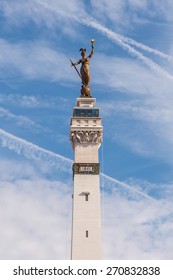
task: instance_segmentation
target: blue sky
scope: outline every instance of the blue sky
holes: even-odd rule
[[[76,61],[80,58],[79,48],[84,47],[90,52],[90,39],[95,38],[95,53],[91,60],[91,86],[92,96],[96,98],[103,121],[104,132],[102,145],[100,149],[103,229],[104,255],[105,259],[173,259],[173,214],[172,210],[173,184],[173,132],[172,128],[173,110],[173,39],[172,35],[173,5],[172,1],[150,0],[92,0],[88,1],[74,0],[69,1],[49,0],[0,0],[0,157],[0,222],[2,230],[0,234],[0,259],[62,259],[70,257],[71,197],[73,185],[71,168],[73,157],[73,151],[69,141],[69,129],[73,106],[80,94],[80,80],[70,63],[70,58]]]

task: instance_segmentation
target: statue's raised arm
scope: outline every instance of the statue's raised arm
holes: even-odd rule
[[[93,56],[94,52],[94,44],[95,40],[93,38],[91,41],[91,52],[88,57],[91,58]]]
[[[77,72],[81,79],[82,83],[81,93],[81,97],[91,97],[89,85],[90,79],[90,70],[89,66],[90,62],[90,58],[93,56],[94,52],[94,44],[95,40],[93,38],[91,41],[91,52],[87,57],[86,53],[86,49],[84,48],[82,48],[79,50],[81,53],[82,58],[80,59],[75,63],[74,63],[71,61],[72,66],[74,66]],[[81,64],[80,73],[79,72],[76,66],[76,65]]]

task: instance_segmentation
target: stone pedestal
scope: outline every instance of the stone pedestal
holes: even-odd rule
[[[74,259],[88,260],[95,259],[102,259],[102,250],[101,227],[100,191],[100,187],[99,176],[100,168],[98,154],[98,150],[101,144],[102,138],[102,130],[103,130],[101,118],[99,116],[99,109],[95,107],[96,99],[94,98],[77,98],[77,105],[73,109],[73,117],[71,118],[70,131],[70,138],[72,146],[74,150],[73,179],[74,177],[73,207],[72,228],[72,251],[71,258]]]

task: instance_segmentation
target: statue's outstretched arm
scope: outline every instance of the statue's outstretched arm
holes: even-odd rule
[[[81,59],[76,62],[71,64],[73,65],[71,66],[74,66],[79,64],[83,61]]]

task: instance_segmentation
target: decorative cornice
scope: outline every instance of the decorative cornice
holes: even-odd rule
[[[72,129],[70,137],[72,139],[70,139],[73,144],[77,143],[86,144],[100,144],[102,140],[102,131],[73,131]]]
[[[73,166],[73,177],[76,174],[83,174],[94,175],[98,175],[100,171],[100,164],[98,163],[74,163]]]

